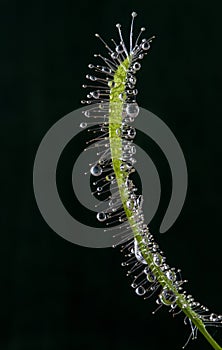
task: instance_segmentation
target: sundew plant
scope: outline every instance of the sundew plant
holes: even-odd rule
[[[93,133],[93,137],[91,141],[91,149],[94,148],[98,159],[90,167],[91,174],[95,179],[96,191],[101,197],[106,193],[110,193],[109,189],[112,184],[112,193],[105,202],[107,206],[105,210],[98,211],[97,218],[99,222],[104,222],[108,226],[113,226],[104,230],[116,230],[115,237],[119,238],[118,244],[122,245],[121,250],[124,254],[125,260],[122,265],[128,267],[127,275],[131,277],[131,285],[137,295],[146,299],[153,295],[156,296],[157,309],[167,307],[173,316],[184,312],[184,323],[190,325],[191,332],[187,341],[183,348],[189,343],[190,339],[196,339],[199,330],[215,350],[222,349],[208,332],[208,326],[222,327],[222,315],[218,315],[209,311],[207,307],[202,305],[183,289],[183,285],[187,281],[182,278],[180,270],[170,267],[167,263],[166,258],[153,237],[144,221],[143,208],[143,196],[137,194],[137,188],[133,182],[131,174],[135,171],[134,165],[136,161],[135,156],[136,150],[133,140],[136,134],[135,128],[131,125],[139,113],[139,108],[136,102],[137,91],[136,86],[136,73],[141,67],[141,62],[148,53],[154,37],[146,39],[142,38],[145,28],[141,28],[138,36],[134,39],[134,20],[137,14],[133,11],[129,39],[129,43],[125,43],[123,38],[120,24],[116,25],[119,37],[116,43],[112,38],[109,46],[99,34],[95,34],[107,49],[107,57],[100,54],[94,55],[100,63],[99,65],[89,64],[89,68],[94,72],[85,76],[91,83],[83,86],[88,91],[86,100],[81,102],[87,106],[83,113],[87,119],[80,124],[81,128],[89,127],[89,131]]]

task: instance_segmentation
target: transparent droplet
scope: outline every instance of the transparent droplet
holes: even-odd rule
[[[128,200],[126,203],[127,208],[131,210],[133,209],[135,204],[133,200]]]
[[[141,68],[141,64],[139,62],[135,62],[133,65],[133,69],[137,71]]]
[[[131,90],[127,89],[126,92],[128,95],[133,95],[133,93],[134,95],[133,90]]]
[[[120,136],[122,133],[122,132],[121,128],[117,128],[116,131],[116,135]]]
[[[97,217],[98,221],[102,222],[106,220],[106,214],[103,212],[99,212],[101,213],[97,213]]]
[[[147,275],[150,271],[149,267],[147,265],[144,269],[144,273]]]
[[[110,88],[114,88],[115,86],[115,82],[114,81],[110,81],[109,80],[108,85]]]
[[[125,99],[125,94],[124,93],[120,93],[119,95],[119,99],[122,101],[126,100]]]
[[[151,47],[150,46],[149,42],[144,42],[142,45],[142,49],[146,51],[147,50]]]
[[[111,175],[107,175],[105,179],[108,181],[112,181],[114,178],[115,177]]]
[[[128,169],[128,167],[126,163],[121,163],[120,168],[121,171],[127,171]]]
[[[147,264],[146,260],[144,258],[141,253],[139,249],[137,240],[135,238],[134,241],[134,250],[136,259],[143,264]]]
[[[161,265],[163,260],[162,256],[158,253],[155,253],[153,256],[153,261],[156,266],[160,266]]]
[[[130,158],[129,160],[132,165],[136,163],[136,159],[134,158]]]
[[[90,116],[90,111],[86,110],[85,112],[84,110],[84,114],[88,119]]]
[[[94,76],[88,75],[86,76],[88,80],[89,78],[91,81],[95,81],[98,79]]]
[[[173,282],[175,282],[177,278],[176,275],[176,273],[174,271],[170,270],[169,269],[166,273],[167,278]]]
[[[129,82],[127,82],[127,86],[129,89],[133,89],[134,88],[134,84],[133,84]],[[128,93],[130,90],[127,90]],[[130,94],[130,93],[129,92],[129,94]]]
[[[94,91],[90,93],[93,98],[98,99],[100,96],[100,91]]]
[[[142,286],[138,286],[140,287],[137,287],[135,291],[137,295],[141,296],[145,294],[146,292],[145,288]]]
[[[177,299],[174,293],[173,292],[173,291],[167,289],[163,289],[159,296],[160,300],[162,303],[163,304],[168,306],[174,303],[176,300]]]
[[[118,53],[116,52],[112,52],[111,57],[114,59],[118,58]]]
[[[151,283],[155,282],[156,278],[156,277],[153,273],[149,272],[148,274],[147,272],[147,280]]]
[[[132,288],[136,288],[137,286],[137,284],[136,283],[132,283],[131,286]]]
[[[143,203],[143,195],[139,195],[137,199],[137,205],[140,209],[142,207]],[[134,145],[133,147],[135,147]]]
[[[133,85],[137,84],[136,83],[136,77],[132,75],[130,75],[130,77],[128,79],[129,83]]]
[[[134,118],[138,116],[137,115],[139,114],[139,107],[137,103],[128,103],[126,107],[126,111],[127,115]]]
[[[87,123],[86,122],[82,122],[80,125],[81,128],[83,128],[87,127]]]
[[[131,128],[127,130],[127,137],[131,139],[132,139],[136,136],[136,132],[135,128]]]
[[[107,67],[102,67],[101,71],[102,69],[102,72],[107,73],[112,73],[111,69]]]
[[[93,176],[100,176],[102,173],[102,169],[99,165],[95,165],[91,167],[90,171]]]
[[[131,154],[136,154],[136,148],[137,147],[133,146],[131,148]]]
[[[115,48],[117,53],[119,54],[123,52],[124,52],[124,50],[123,45],[117,45],[116,48]]]
[[[218,316],[216,314],[212,313],[211,313],[210,317],[210,321],[215,322],[218,320]]]
[[[101,192],[102,191],[102,187],[97,187],[97,192]]]

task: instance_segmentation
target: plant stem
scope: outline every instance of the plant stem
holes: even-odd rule
[[[113,167],[122,203],[124,210],[138,244],[144,258],[149,266],[154,266],[153,257],[151,253],[143,242],[135,221],[133,217],[133,212],[125,205],[128,199],[128,193],[125,187],[125,181],[128,174],[121,171],[120,167],[122,163],[121,159],[122,157],[122,140],[116,131],[122,126],[122,117],[124,101],[125,86],[127,75],[127,71],[130,65],[131,57],[127,57],[118,68],[114,76],[114,82],[117,83],[117,87],[112,88],[110,94],[109,130],[109,136],[111,156]],[[160,267],[156,266],[152,270],[157,279],[162,286],[172,291],[175,295],[177,299],[176,300],[177,305],[199,330],[215,350],[222,350],[222,349],[207,331],[203,322],[197,313],[193,311],[186,299],[185,295],[178,292],[176,288],[163,272]],[[122,101],[118,98],[121,93],[123,97]]]

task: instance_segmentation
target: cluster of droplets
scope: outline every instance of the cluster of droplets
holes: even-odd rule
[[[159,295],[157,303],[174,307],[177,299],[176,293],[167,288],[167,281],[171,282],[176,292],[182,289],[182,284],[187,282],[181,278],[180,270],[176,270],[175,268],[170,268],[166,263],[166,259],[159,247],[155,242],[153,236],[150,234],[147,226],[143,223],[143,232],[138,236],[142,237],[142,249],[136,238],[125,246],[123,246],[121,250],[125,252],[126,261],[122,263],[122,266],[129,266],[130,268],[127,273],[128,277],[133,275],[133,280],[131,285],[135,290],[136,294],[147,298],[154,294],[157,291],[159,291]],[[158,272],[161,270],[163,272],[162,276]],[[160,276],[162,277],[155,277]]]
[[[151,234],[150,233],[147,226],[143,224],[143,233],[138,235],[141,239],[140,244],[136,237],[129,242],[124,244],[121,250],[124,254],[125,260],[122,265],[128,268],[127,275],[132,278],[131,285],[135,292],[138,296],[141,296],[145,299],[149,298],[154,295],[156,299],[157,308],[153,312],[154,315],[162,306],[166,306],[169,308],[169,312],[174,316],[180,314],[185,308],[194,314],[194,318],[198,318],[203,322],[205,326],[209,326],[222,327],[222,315],[218,315],[214,313],[210,313],[208,308],[202,305],[194,299],[192,295],[188,294],[183,288],[183,284],[187,282],[187,280],[183,280],[181,274],[181,270],[170,267],[166,262],[166,258]],[[191,332],[187,342],[183,348],[187,345],[190,339],[196,339],[198,329],[186,315],[184,322],[186,325],[188,320],[191,328]]]
[[[91,89],[87,95],[87,99],[82,101],[83,104],[101,103],[105,103],[110,101],[110,93],[113,88],[118,89],[122,86],[124,89],[124,93],[119,94],[119,100],[128,103],[132,103],[136,102],[137,89],[135,88],[136,80],[135,74],[140,70],[141,66],[140,60],[142,60],[150,48],[150,44],[155,37],[153,35],[150,39],[141,38],[142,33],[146,30],[142,27],[133,45],[133,22],[137,14],[133,11],[132,16],[132,21],[130,35],[130,47],[128,50],[123,38],[120,24],[116,24],[119,36],[119,40],[118,44],[114,39],[111,39],[112,44],[109,46],[99,34],[94,35],[101,40],[107,50],[108,58],[100,54],[94,54],[94,57],[99,58],[103,64],[97,65],[90,63],[87,67],[94,72],[86,75],[86,79],[90,80],[90,84],[83,84],[83,88]],[[123,69],[126,69],[123,64],[126,59],[130,59],[130,65],[127,71],[127,77],[125,82],[120,79],[114,79],[114,76],[117,70],[121,65]],[[96,85],[91,85],[93,83]]]
[[[91,120],[95,119],[97,122],[85,122],[80,124],[81,128],[89,127],[88,132],[93,132],[96,136],[88,142],[89,147],[84,150],[86,151],[93,148],[97,150],[97,158],[96,162],[90,164],[90,175],[94,178],[93,183],[95,187],[94,195],[100,196],[107,192],[109,193],[106,203],[106,208],[101,211],[98,211],[96,216],[98,221],[103,223],[107,226],[117,223],[122,223],[118,229],[121,229],[119,234],[119,242],[123,242],[132,237],[132,231],[127,219],[125,211],[120,197],[115,174],[111,158],[109,131],[109,123],[107,119],[110,111],[110,104],[101,104],[92,106],[83,112],[86,117]],[[117,127],[115,131],[116,136],[121,137],[121,155],[119,169],[120,174],[124,177],[124,182],[123,186],[126,193],[126,198],[125,205],[132,213],[132,217],[135,221],[136,225],[142,229],[142,225],[144,221],[142,210],[143,197],[136,193],[137,189],[130,178],[130,175],[135,172],[134,164],[136,163],[135,155],[136,149],[133,141],[136,135],[136,130],[130,124],[139,115],[139,108],[137,103],[124,103],[122,111],[122,124]],[[103,120],[98,124],[100,118]],[[112,191],[110,194],[110,187],[112,187]]]
[[[205,326],[222,326],[222,316],[212,313],[183,290],[183,284],[188,281],[182,279],[180,270],[169,266],[163,253],[155,242],[153,237],[144,221],[143,208],[143,196],[137,193],[137,189],[130,177],[135,170],[134,165],[136,161],[135,157],[136,149],[133,141],[136,135],[136,130],[131,124],[139,114],[139,108],[136,102],[136,96],[138,92],[136,88],[136,79],[135,75],[141,66],[140,61],[147,53],[153,38],[139,40],[145,28],[142,28],[133,46],[133,21],[137,14],[133,11],[130,35],[130,48],[128,52],[122,36],[120,23],[116,25],[119,32],[119,40],[118,44],[112,39],[115,48],[111,48],[97,33],[96,35],[104,44],[108,52],[108,58],[99,54],[93,55],[103,60],[103,65],[89,64],[88,68],[93,70],[94,74],[87,74],[86,78],[97,85],[82,85],[92,90],[87,94],[87,99],[81,102],[89,106],[82,112],[88,121],[81,122],[80,127],[93,134],[93,138],[88,142],[85,151],[92,149],[96,150],[96,160],[91,163],[89,172],[93,178],[94,192],[97,196],[102,196],[107,193],[105,209],[96,211],[97,220],[105,225],[104,232],[111,230],[117,231],[113,237],[117,238],[117,245],[123,243],[122,250],[125,255],[125,261],[121,264],[128,268],[127,275],[132,278],[131,285],[137,295],[146,299],[156,294],[157,307],[153,314],[163,306],[167,306],[172,315],[175,316],[180,313],[186,308],[203,322]],[[119,174],[124,180],[122,184],[118,184],[113,166],[110,143],[115,144],[115,139],[111,141],[109,117],[114,105],[119,100],[122,104],[122,117],[121,124],[117,124],[115,134],[121,141],[121,146],[117,139],[116,148],[121,147],[120,152]],[[115,72],[129,56],[130,64],[126,74],[126,81],[114,78]],[[185,325],[188,319],[191,329],[191,334],[184,348],[191,338],[196,340],[197,334],[197,327],[185,316]],[[120,194],[122,190],[125,194],[124,204]],[[111,97],[111,91],[114,91],[115,102]],[[113,227],[106,226],[118,225]]]

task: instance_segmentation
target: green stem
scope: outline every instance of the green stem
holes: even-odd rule
[[[180,294],[171,281],[166,276],[160,268],[154,264],[152,253],[147,248],[143,241],[133,216],[133,212],[125,205],[128,199],[128,193],[125,187],[125,181],[128,174],[120,169],[122,154],[122,139],[118,132],[116,132],[122,125],[122,118],[125,90],[125,84],[127,75],[127,71],[130,65],[131,57],[128,57],[118,68],[114,76],[115,87],[111,88],[110,99],[109,126],[109,136],[111,155],[112,163],[123,207],[135,237],[138,243],[141,252],[149,267],[152,267],[152,271],[160,284],[174,293],[177,299],[176,300],[177,305],[199,330],[215,350],[222,350],[222,349],[207,331],[203,322],[199,317],[197,313],[193,311],[186,299],[184,294]],[[122,102],[118,96],[122,93]]]

